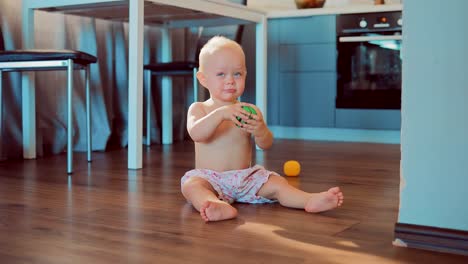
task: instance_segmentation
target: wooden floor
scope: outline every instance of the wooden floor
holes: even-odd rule
[[[257,152],[255,160],[269,169],[281,172],[283,163],[290,158],[302,162],[301,177],[288,179],[292,185],[311,192],[318,192],[336,185],[341,186],[345,196],[345,203],[340,209],[320,214],[308,214],[301,210],[288,209],[277,205],[256,205],[236,204],[240,215],[234,220],[205,224],[197,212],[186,203],[180,192],[180,177],[193,166],[193,144],[188,142],[167,146],[156,145],[144,150],[144,170],[127,170],[127,150],[121,150],[94,154],[94,161],[88,165],[82,152],[75,154],[75,172],[71,178],[66,175],[66,155],[61,155],[33,160],[0,162],[0,263],[218,263],[425,263],[468,263],[467,257],[392,246],[393,232],[398,213],[400,145],[393,145],[277,140],[273,148],[266,152]]]

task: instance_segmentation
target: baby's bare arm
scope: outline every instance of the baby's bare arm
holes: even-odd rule
[[[262,149],[267,149],[271,147],[273,143],[273,136],[272,132],[268,129],[267,125],[264,122],[263,128],[260,128],[257,135],[254,135],[254,137],[256,145]]]
[[[243,125],[242,129],[249,133],[253,134],[256,145],[262,149],[267,149],[271,147],[273,143],[273,135],[266,124],[264,120],[263,115],[259,108],[252,104],[247,105],[255,109],[256,113],[248,117],[250,118],[245,120],[246,124]]]
[[[208,141],[215,132],[219,125],[225,120],[229,120],[233,121],[236,125],[240,126],[242,124],[236,118],[236,116],[241,116],[248,117],[248,112],[241,108],[242,104],[238,103],[236,104],[223,106],[215,109],[209,112],[206,109],[203,105],[203,103],[198,102],[192,104],[188,110],[187,125],[187,129],[193,141],[198,142],[204,142]]]
[[[216,129],[223,120],[223,116],[222,112],[217,109],[207,114],[203,108],[202,103],[195,103],[190,106],[188,111],[187,124],[187,130],[193,141],[197,142],[201,142],[206,141],[212,136]]]

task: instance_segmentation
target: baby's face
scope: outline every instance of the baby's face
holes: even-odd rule
[[[233,102],[243,93],[245,86],[246,71],[244,54],[238,49],[233,47],[226,47],[216,51],[211,55],[207,56],[203,71],[205,78],[205,85],[210,92],[212,98],[225,102]]]

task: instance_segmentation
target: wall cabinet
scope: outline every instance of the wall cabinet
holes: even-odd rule
[[[290,73],[281,73],[279,95],[279,125],[283,126],[302,127],[334,127],[335,90],[328,87],[335,82],[336,76],[333,72],[292,72]]]
[[[268,31],[268,123],[272,125],[296,127],[335,127],[336,69],[336,48],[335,15],[299,18],[275,19],[269,20]]]
[[[400,130],[401,116],[401,110],[347,109],[335,109],[337,75],[336,20],[336,15],[321,15],[310,17],[270,19],[268,23],[268,99],[267,104],[268,110],[267,121],[269,125],[291,127],[334,128],[357,129]]]

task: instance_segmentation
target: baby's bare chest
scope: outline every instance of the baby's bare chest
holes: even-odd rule
[[[212,139],[213,141],[220,142],[225,142],[238,143],[245,142],[250,140],[250,134],[244,131],[240,128],[236,126],[233,122],[229,121],[225,121],[219,125]]]
[[[220,125],[210,141],[203,143],[195,143],[196,155],[196,168],[207,168],[218,171],[222,171],[247,168],[250,164],[251,156],[251,141],[250,134],[235,126],[236,125],[231,126],[228,122],[225,122]]]

